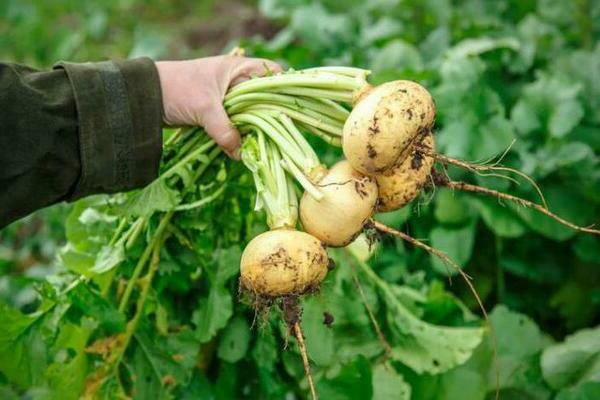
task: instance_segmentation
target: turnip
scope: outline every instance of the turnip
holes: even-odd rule
[[[299,231],[286,229],[269,230],[257,236],[249,242],[242,255],[240,267],[241,278],[240,280],[242,288],[256,295],[270,298],[293,295],[300,295],[317,289],[327,273],[329,261],[327,253],[323,245],[319,240],[307,233]]]
[[[270,230],[255,237],[248,243],[242,255],[240,265],[240,286],[244,293],[249,293],[254,299],[256,305],[278,303],[283,312],[284,320],[290,331],[296,338],[313,400],[317,398],[302,330],[300,323],[301,310],[298,304],[298,296],[318,289],[328,270],[330,263],[325,246],[321,241],[307,233],[295,230],[298,210],[296,193],[291,180],[292,175],[297,178],[302,174],[294,169],[292,159],[284,157],[272,136],[267,137],[263,129],[270,129],[269,124],[261,122],[252,125],[252,133],[245,138],[241,153],[243,162],[252,173],[257,191],[256,209],[265,209]],[[280,128],[290,129],[284,122]],[[284,136],[286,132],[278,132]]]
[[[416,197],[424,186],[428,183],[434,162],[433,156],[423,154],[420,147],[425,147],[434,150],[434,141],[433,136],[429,130],[426,133],[418,137],[415,144],[411,146],[411,151],[409,155],[403,162],[382,174],[375,176],[379,190],[379,196],[377,208],[377,212],[384,212],[393,211],[402,208]]]
[[[435,117],[435,106],[432,98],[425,88],[414,82],[400,80],[382,84],[374,88],[358,98],[358,101],[344,125],[342,142],[344,154],[354,169],[365,174],[372,175],[384,173],[403,161],[408,156],[411,144],[419,134],[431,130]]]
[[[319,239],[328,246],[341,247],[350,243],[362,230],[365,224],[373,213],[377,199],[377,185],[374,178],[365,175],[353,169],[348,161],[340,161],[328,171],[329,172],[316,184],[323,195],[322,199],[316,199],[306,191],[300,202],[300,217],[304,230]]]

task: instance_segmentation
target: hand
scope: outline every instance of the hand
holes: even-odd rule
[[[232,158],[239,159],[240,136],[238,132],[229,120],[222,103],[225,95],[229,88],[254,76],[262,76],[270,72],[281,72],[281,66],[267,59],[248,58],[240,56],[226,55],[181,61],[164,61],[156,63],[162,91],[164,115],[164,123],[170,126],[202,126],[221,148]]]

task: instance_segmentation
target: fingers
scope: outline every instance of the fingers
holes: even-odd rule
[[[238,160],[240,159],[239,152],[241,141],[239,133],[231,123],[225,111],[220,102],[215,101],[203,116],[203,125],[206,131],[215,141],[228,155],[231,158]]]
[[[273,61],[268,59],[256,58],[248,58],[249,63],[247,72],[251,75],[263,76],[268,73],[278,73],[283,71],[282,67],[277,63]]]
[[[238,66],[237,70],[232,77],[231,84],[230,86],[234,86],[249,79],[253,76],[264,76],[270,74],[274,74],[282,72],[282,67],[277,63],[268,59],[256,58],[245,58],[243,62]]]

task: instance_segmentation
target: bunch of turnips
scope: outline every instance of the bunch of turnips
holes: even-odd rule
[[[425,184],[432,165],[432,158],[419,153],[420,146],[433,147],[432,130],[435,118],[435,107],[432,97],[422,86],[410,81],[396,81],[373,87],[366,82],[367,70],[342,67],[322,67],[298,72],[292,71],[275,76],[255,79],[234,88],[227,96],[225,105],[242,132],[247,133],[241,157],[254,175],[257,192],[257,208],[265,208],[271,231],[255,238],[244,253],[241,266],[241,286],[256,296],[299,295],[316,288],[325,276],[328,259],[314,241],[324,246],[335,247],[346,246],[356,238],[375,212],[396,210],[411,201]],[[346,158],[328,169],[319,162],[317,156],[303,136],[304,132],[314,133],[333,145],[341,145]],[[305,189],[298,206],[294,185],[289,180],[294,180]],[[305,233],[295,231],[298,212],[300,225]]]
[[[403,238],[408,236],[371,219],[375,213],[398,210],[414,200],[423,188],[434,185],[442,185],[506,199],[537,210],[577,230],[598,234],[597,230],[576,226],[554,215],[542,205],[482,187],[449,180],[444,167],[449,163],[472,170],[494,169],[523,176],[521,172],[504,167],[473,164],[436,154],[434,144],[435,103],[429,92],[416,82],[400,80],[373,86],[366,81],[369,71],[347,67],[320,67],[298,71],[291,70],[277,75],[252,79],[231,89],[225,99],[226,110],[244,137],[241,158],[253,175],[256,188],[256,210],[264,209],[270,230],[255,237],[247,246],[241,258],[240,285],[242,290],[260,301],[254,304],[279,304],[286,316],[295,314],[296,318],[285,318],[292,332],[298,339],[313,397],[315,395],[301,331],[297,297],[318,289],[330,266],[326,248],[347,246],[369,225],[382,232],[396,234]],[[304,134],[314,134],[330,145],[342,147],[345,158],[329,168],[322,164]],[[434,166],[436,160],[441,162],[442,170],[438,172]],[[419,244],[416,239],[410,238],[411,243]],[[433,253],[445,257],[440,251]],[[421,244],[425,250],[431,247]]]

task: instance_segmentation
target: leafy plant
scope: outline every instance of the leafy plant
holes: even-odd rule
[[[66,222],[66,244],[57,263],[48,262],[61,240],[62,211],[46,211],[44,225],[33,240],[22,233],[35,224],[17,224],[1,233],[0,272],[0,385],[0,397],[78,398],[78,392],[105,398],[124,391],[136,398],[268,398],[303,397],[306,387],[301,361],[276,310],[263,319],[237,300],[237,271],[242,244],[266,228],[262,217],[253,212],[252,181],[241,166],[218,161],[207,172],[210,179],[228,183],[214,201],[177,216],[168,240],[163,245],[137,326],[123,355],[120,373],[100,386],[95,372],[114,361],[111,356],[122,344],[132,320],[132,308],[119,310],[117,298],[121,299],[148,237],[129,247],[106,247],[124,211],[138,217],[169,208],[180,200],[160,183],[116,201],[99,196],[75,204]],[[551,209],[580,224],[600,219],[599,129],[600,7],[593,1],[383,1],[357,2],[260,0],[261,11],[282,28],[273,39],[248,38],[240,42],[254,55],[276,58],[296,68],[327,64],[342,64],[374,69],[376,81],[413,78],[432,90],[438,106],[437,143],[446,155],[479,161],[503,152],[516,139],[502,163],[525,171],[541,184]],[[599,239],[576,234],[526,209],[440,188],[431,201],[426,193],[414,207],[381,216],[381,220],[441,248],[466,268],[488,307],[497,345],[501,398],[594,399],[600,396],[597,336],[600,311]],[[325,281],[321,293],[305,301],[303,323],[318,390],[323,398],[358,399],[491,399],[497,383],[492,341],[472,312],[476,304],[460,284],[446,285],[447,269],[424,252],[410,248],[398,240],[386,237],[371,255],[360,242],[333,255],[338,266]],[[17,50],[6,42],[12,36],[1,34],[0,55],[45,66],[59,58],[151,53],[169,40],[132,32],[138,17],[130,20],[127,12],[139,2],[115,2],[83,12],[87,28],[63,31],[41,22],[65,13],[62,5],[50,6],[9,1],[0,7],[10,19],[11,31],[22,45]],[[532,189],[479,175],[471,181],[534,199]],[[143,25],[176,33],[178,28],[150,15]],[[311,140],[326,163],[338,158],[338,152]],[[106,293],[107,281],[94,275],[121,262],[117,272],[107,272],[116,284]],[[372,324],[370,311],[391,347],[391,357],[385,357],[385,347]],[[113,34],[128,38],[109,48],[100,43]],[[200,186],[198,196],[214,195],[216,186]],[[166,10],[176,17],[186,9],[178,3]],[[148,219],[148,232],[155,232],[160,222],[156,217]],[[48,268],[30,268],[30,255]],[[449,169],[455,179],[468,179],[461,171]],[[60,46],[39,45],[60,37]],[[114,33],[112,26],[126,26],[125,32]],[[455,353],[456,346],[477,350]],[[8,24],[0,22],[0,32],[6,33]],[[164,10],[156,3],[150,10]]]

